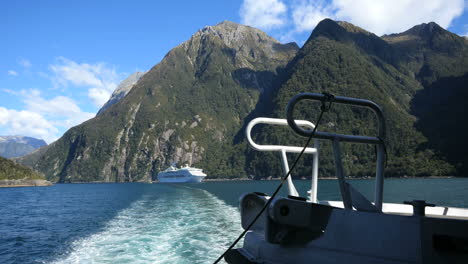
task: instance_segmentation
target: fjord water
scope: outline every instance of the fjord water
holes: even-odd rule
[[[272,193],[279,181],[234,181],[232,182],[208,182],[196,184],[60,184],[50,187],[0,188],[0,263],[211,263],[241,232],[239,212],[237,208],[239,195],[254,191]],[[458,207],[468,207],[468,179],[452,178],[450,179],[388,179],[385,184],[385,201],[400,203],[404,200],[423,199],[436,204]],[[339,200],[337,180],[319,180],[319,200]],[[349,181],[366,196],[371,197],[373,189],[373,180],[353,180]],[[299,191],[303,196],[310,185],[310,181],[295,181]]]

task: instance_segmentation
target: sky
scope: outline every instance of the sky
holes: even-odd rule
[[[119,83],[135,71],[148,71],[161,60],[168,51],[188,39],[199,29],[226,20],[257,27],[284,43],[293,41],[302,47],[318,22],[325,18],[347,21],[379,35],[402,32],[418,24],[434,21],[444,28],[461,36],[468,36],[468,0],[235,0],[159,1],[155,0],[111,1],[51,1],[19,0],[15,1],[4,1],[0,10],[0,122],[0,135],[20,135],[40,138],[50,143],[61,137],[68,129],[94,117],[98,110],[108,99]]]

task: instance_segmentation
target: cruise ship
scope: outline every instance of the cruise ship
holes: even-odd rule
[[[188,165],[179,169],[172,165],[167,169],[161,172],[157,175],[159,182],[164,183],[198,183],[202,181],[207,175],[201,169],[189,167]]]

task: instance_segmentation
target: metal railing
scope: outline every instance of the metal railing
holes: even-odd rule
[[[335,105],[336,103],[364,107],[371,109],[376,115],[378,122],[378,136],[369,136],[349,135],[325,132],[315,131],[314,138],[331,140],[333,143],[333,148],[336,172],[339,183],[344,206],[347,209],[357,208],[361,207],[365,210],[371,210],[375,205],[377,211],[382,211],[383,195],[384,171],[385,149],[384,148],[385,130],[385,122],[381,107],[372,101],[361,99],[351,98],[339,96],[333,96],[332,101]],[[375,189],[374,206],[367,201],[367,199],[345,182],[341,155],[340,142],[347,142],[373,144],[377,145],[377,155],[376,176]],[[293,119],[295,105],[300,101],[305,100],[312,100],[324,102],[330,99],[329,95],[312,93],[302,93],[293,97],[289,102],[286,109],[287,115],[287,122],[292,129],[300,135],[308,137],[312,135],[312,130],[305,130],[299,126],[303,125]]]
[[[251,136],[251,131],[254,126],[258,124],[280,125],[284,126],[288,126],[288,123],[286,119],[267,118],[255,118],[247,124],[246,133],[247,139],[252,148],[259,151],[268,151],[279,152],[281,153],[282,165],[285,176],[289,170],[289,166],[286,153],[299,153],[302,151],[303,147],[277,145],[260,145],[254,142]],[[312,179],[311,188],[309,192],[309,200],[312,202],[317,202],[317,192],[318,170],[318,140],[314,140],[314,148],[309,147],[305,149],[304,153],[311,154],[313,155]],[[299,196],[299,195],[292,181],[292,176],[290,175],[287,179],[288,195]],[[303,120],[296,120],[295,124],[313,129],[315,127],[313,123]]]

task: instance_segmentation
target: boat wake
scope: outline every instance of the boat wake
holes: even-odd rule
[[[213,195],[204,190],[171,186],[165,186],[164,194],[159,192],[146,195],[121,212],[107,224],[103,230],[88,237],[74,241],[66,257],[53,263],[205,263],[214,261],[230,244],[241,231],[240,219],[238,209],[228,205]]]

